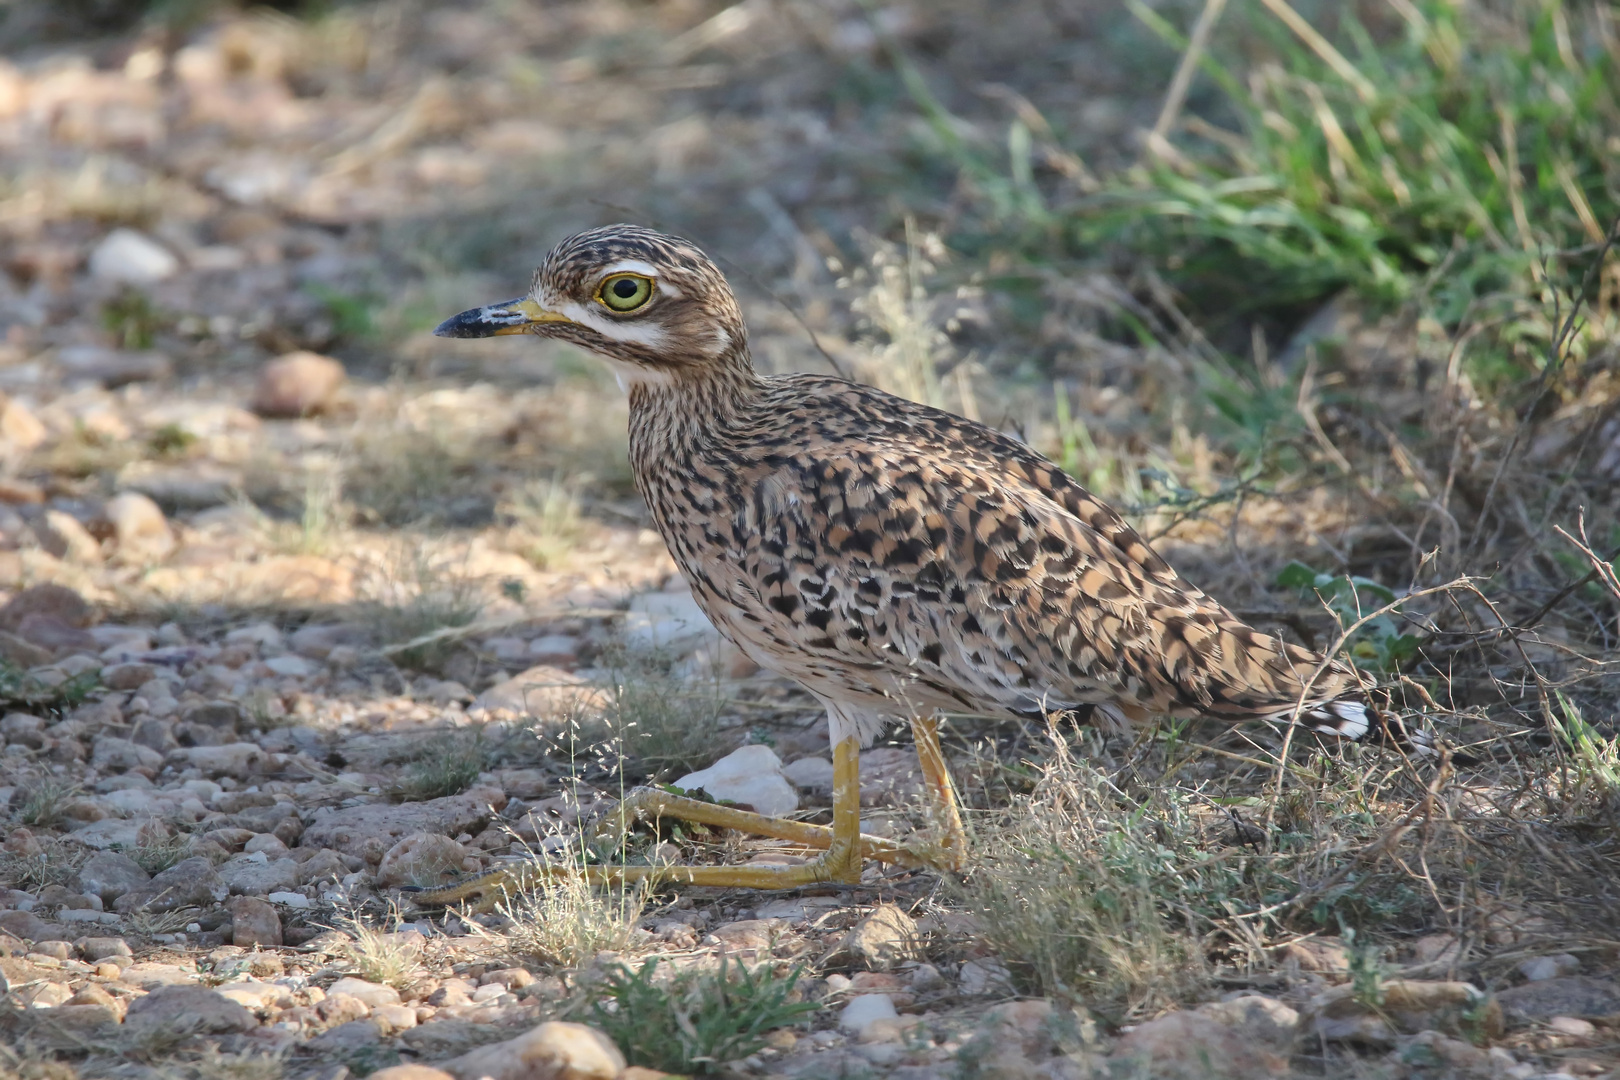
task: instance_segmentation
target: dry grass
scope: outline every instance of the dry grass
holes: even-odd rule
[[[22,854],[0,850],[0,883],[26,891],[33,891],[55,884],[66,884],[76,878],[79,869],[91,854],[83,845],[67,842],[51,837],[37,838],[38,850],[32,854]]]
[[[1208,924],[1194,913],[1211,895],[1230,891],[1236,871],[1218,853],[1207,858],[1197,851],[1186,805],[1174,792],[1138,803],[1101,773],[1077,760],[1061,737],[1052,739],[1053,754],[1032,791],[981,820],[977,855],[966,879],[962,899],[983,920],[988,938],[1003,958],[1017,965],[1029,991],[1099,1007],[1111,1006],[1129,1014],[1151,1012],[1196,993],[1209,973],[1201,940]]]
[[[514,522],[514,535],[508,539],[508,545],[540,569],[557,569],[588,534],[588,527],[582,516],[578,492],[595,481],[588,475],[566,480],[558,473],[549,479],[531,481],[521,486],[503,509]]]
[[[354,974],[367,981],[399,988],[407,986],[422,973],[422,938],[379,930],[372,927],[356,912],[337,918],[341,929],[352,937],[346,948],[346,958]],[[386,921],[398,925],[399,911],[391,906]]]
[[[510,923],[499,932],[485,930],[474,923],[468,926],[502,952],[558,969],[575,969],[589,962],[601,952],[632,955],[642,935],[638,925],[651,891],[645,882],[632,888],[594,888],[580,875],[567,874],[543,887],[507,899],[496,908]],[[569,846],[547,858],[532,857],[545,863],[582,866],[588,864],[582,848]]]

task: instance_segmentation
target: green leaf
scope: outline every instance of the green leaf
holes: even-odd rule
[[[1289,563],[1277,574],[1276,582],[1279,586],[1299,588],[1311,588],[1317,586],[1318,572],[1308,565],[1296,560]]]

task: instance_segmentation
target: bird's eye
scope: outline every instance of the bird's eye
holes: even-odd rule
[[[600,284],[596,299],[611,310],[621,313],[635,311],[648,303],[652,297],[654,283],[652,279],[638,274],[622,273],[608,276]]]

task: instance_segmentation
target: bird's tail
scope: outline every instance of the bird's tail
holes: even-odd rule
[[[1395,747],[1414,757],[1431,758],[1438,756],[1438,750],[1431,735],[1409,725],[1398,714],[1376,708],[1360,692],[1353,692],[1308,709],[1302,714],[1301,722],[1311,730],[1358,742],[1366,742]],[[1280,719],[1293,715],[1291,711]]]

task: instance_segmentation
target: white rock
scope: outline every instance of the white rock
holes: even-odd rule
[[[296,654],[288,654],[268,658],[263,661],[264,665],[277,675],[295,677],[307,677],[316,673],[319,669],[313,662]]]
[[[1547,1021],[1547,1025],[1552,1031],[1565,1035],[1583,1039],[1592,1038],[1596,1033],[1596,1026],[1586,1019],[1563,1016],[1556,1016]]]
[[[702,790],[715,799],[732,801],[749,805],[757,812],[768,816],[780,816],[798,810],[799,802],[796,791],[783,774],[780,761],[769,747],[762,745],[747,745],[726,756],[707,769],[689,774],[675,781],[675,786],[688,790]]]
[[[308,909],[313,907],[313,902],[307,897],[300,893],[286,891],[270,892],[266,898],[272,903],[278,904],[297,909]]]
[[[108,501],[104,510],[104,517],[111,526],[117,539],[119,555],[126,562],[154,561],[162,559],[172,552],[176,544],[173,533],[161,509],[150,498],[137,492],[130,491],[119,494]]]
[[[88,825],[73,832],[73,841],[98,850],[105,850],[120,846],[126,850],[139,845],[141,821],[108,818]]]
[[[701,646],[718,644],[720,640],[718,633],[689,592],[674,592],[646,593],[633,597],[623,623],[624,640],[630,648],[643,651],[662,651],[680,656]]]
[[[858,1038],[871,1024],[880,1020],[897,1020],[899,1015],[890,996],[886,994],[867,994],[854,997],[840,1013],[839,1027]]]
[[[1011,977],[1006,967],[992,957],[978,960],[970,960],[963,963],[959,972],[959,982],[961,993],[968,996],[976,996],[1008,992],[1011,988]]]
[[[89,268],[93,277],[106,281],[134,285],[145,285],[169,279],[179,270],[179,261],[171,252],[145,234],[129,228],[118,228],[106,236],[93,250],[89,259]]]
[[[1531,958],[1519,964],[1517,968],[1527,981],[1536,982],[1577,973],[1580,969],[1580,960],[1572,954],[1565,953]]]
[[[344,993],[354,997],[374,1008],[379,1006],[399,1004],[401,999],[398,991],[391,987],[352,977],[339,978],[326,992],[332,994]]]
[[[225,644],[250,644],[277,649],[283,648],[285,644],[285,637],[278,628],[269,622],[261,621],[230,630],[224,637]]]

